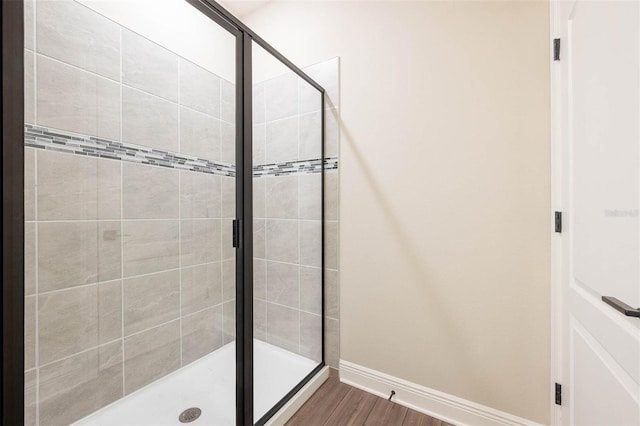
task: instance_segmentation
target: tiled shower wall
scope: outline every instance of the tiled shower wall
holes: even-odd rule
[[[71,0],[25,2],[25,119],[28,124],[25,152],[25,304],[26,424],[68,424],[234,340],[235,302],[234,252],[230,242],[231,219],[235,216],[234,159],[234,85]]]
[[[319,361],[321,357],[321,253],[320,249],[321,221],[321,174],[306,169],[290,173],[281,171],[258,176],[254,171],[254,326],[256,338]],[[301,162],[321,158],[321,117],[319,93],[294,74],[290,73],[254,85],[254,166]],[[338,267],[338,155],[339,59],[335,58],[303,69],[327,90],[325,109],[325,269],[325,359],[328,365],[338,369],[339,350]]]

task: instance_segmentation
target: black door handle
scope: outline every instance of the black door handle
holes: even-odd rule
[[[611,306],[615,309],[627,316],[640,318],[640,308],[635,309],[621,301],[616,298],[612,297],[602,296],[602,300],[606,303]]]

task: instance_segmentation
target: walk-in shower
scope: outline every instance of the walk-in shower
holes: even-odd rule
[[[187,423],[212,425],[263,424],[324,367],[323,354],[324,211],[323,178],[327,162],[324,157],[324,89],[216,4],[205,0],[24,0],[24,314],[24,346],[12,349],[24,356],[24,382],[2,383],[24,391],[23,424],[161,425]]]

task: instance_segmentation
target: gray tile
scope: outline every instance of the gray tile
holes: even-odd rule
[[[217,175],[185,171],[180,171],[180,206],[182,218],[221,218],[221,177]]]
[[[304,114],[321,110],[323,104],[323,100],[321,92],[311,85],[304,80],[299,78],[300,114]]]
[[[121,177],[120,162],[42,150],[38,154],[38,220],[65,220],[120,219]]]
[[[126,338],[124,342],[125,359],[124,363],[125,373],[125,394],[128,394],[172,372],[180,367],[180,321],[174,321]]]
[[[100,222],[98,227],[98,222],[46,222],[38,224],[38,267],[39,291],[42,292],[115,279],[120,276],[120,245],[119,222]]]
[[[34,34],[35,26],[34,15],[34,4],[35,0],[24,0],[24,45],[25,49],[34,50]]]
[[[312,174],[303,174],[299,176],[300,182],[300,219],[308,219],[320,220],[322,217],[322,185],[322,174],[318,173]],[[325,203],[327,193],[325,190]]]
[[[322,230],[320,221],[300,221],[300,265],[322,267]]]
[[[42,292],[98,282],[97,231],[97,222],[63,222],[61,223],[39,223],[38,228],[38,254],[39,290]]]
[[[339,57],[336,57],[304,68],[304,71],[315,81],[325,89],[328,102],[331,106],[339,107],[339,86],[340,66]]]
[[[36,152],[34,148],[25,148],[24,153],[24,213],[26,221],[30,221],[35,220],[35,209],[36,185],[35,164]]]
[[[322,278],[321,269],[316,267],[300,267],[300,309],[307,312],[320,315],[322,307]]]
[[[298,353],[299,349],[300,326],[299,321],[299,312],[298,310],[269,303],[267,303],[267,342],[279,347],[293,352]]]
[[[338,156],[339,152],[339,113],[337,109],[331,109],[327,111],[325,117],[325,157],[333,157]]]
[[[168,101],[125,86],[122,90],[122,135],[123,141],[178,153],[178,106]]]
[[[179,220],[157,220],[155,221],[124,221],[124,241],[123,245],[124,277],[132,276],[177,268],[179,264]]]
[[[234,258],[229,260],[225,260],[222,262],[223,266],[223,301],[226,302],[234,299],[236,295],[236,262]]]
[[[266,164],[266,126],[263,122],[262,124],[255,124],[253,127],[253,137],[252,154],[253,158],[252,160],[254,166]]]
[[[265,105],[265,82],[253,84],[252,103],[253,103],[252,108],[253,124],[265,123],[265,116],[266,112]]]
[[[235,202],[236,192],[235,177],[222,176],[221,179],[222,211],[222,218],[235,218]]]
[[[181,268],[181,289],[182,295],[181,299],[183,316],[218,304],[222,302],[222,270],[221,262],[215,262],[186,268]]]
[[[266,259],[292,263],[297,263],[299,259],[298,228],[298,221],[292,220],[280,220],[270,219],[266,221]]]
[[[97,219],[97,159],[74,155],[43,150],[38,153],[38,219],[45,220]]]
[[[39,404],[40,418],[40,425],[57,425],[70,424],[109,404],[122,397],[122,350],[121,341],[102,346],[40,368]]]
[[[175,170],[131,163],[123,163],[123,214],[125,219],[162,219],[179,218],[179,171]]]
[[[24,426],[36,426],[36,415],[37,411],[36,398],[36,390],[37,386],[36,377],[36,369],[31,369],[33,370],[26,371],[24,375]]]
[[[339,175],[337,171],[325,172],[325,220],[337,221],[339,212]]]
[[[101,159],[97,161],[97,189],[98,201],[97,206],[99,219],[121,219],[121,195],[122,190],[121,181],[121,172],[122,162],[115,160],[107,160]]]
[[[37,124],[48,127],[116,140],[120,139],[120,89],[117,83],[50,59],[43,56],[37,55]],[[59,2],[43,2],[52,4]]]
[[[234,300],[223,303],[223,331],[224,345],[235,340],[235,329],[236,325],[235,320],[235,300]]]
[[[123,313],[122,294],[122,280],[118,280],[98,284],[98,339],[100,343],[109,342],[118,339],[122,337],[122,317]]]
[[[178,318],[180,314],[180,275],[178,270],[163,272],[130,278],[123,280],[124,329],[125,337]]]
[[[189,109],[185,108],[180,108],[180,152],[186,154],[213,161],[219,161],[221,157],[221,124],[218,118]]]
[[[213,116],[220,118],[220,100],[221,96],[220,87],[220,78],[214,74],[188,61],[180,59],[180,100],[181,104]]]
[[[24,271],[25,291],[25,295],[31,295],[36,293],[36,281],[35,277],[36,267],[36,255],[35,251],[36,241],[36,237],[35,233],[36,227],[35,223],[25,223],[24,250]]]
[[[322,127],[321,114],[319,111],[314,113],[306,114],[300,116],[299,127],[299,160],[305,160],[321,158],[322,156]]]
[[[267,301],[294,308],[299,308],[299,266],[290,264],[267,261],[266,292],[266,297]]]
[[[34,64],[35,60],[33,52],[25,50],[24,55],[24,122],[26,123],[35,124],[35,98],[34,75]],[[25,2],[25,10],[27,5],[30,2]]]
[[[38,331],[39,337],[38,346],[40,364],[45,364],[98,345],[98,285],[91,286],[59,291],[39,296],[38,303]]]
[[[318,315],[301,312],[300,315],[300,354],[317,362],[322,361],[322,317]]]
[[[254,218],[266,218],[266,182],[268,178],[261,177],[259,178],[253,178],[253,214]]]
[[[36,321],[36,296],[26,296],[24,302],[24,369],[28,370],[35,367],[36,339],[35,327]]]
[[[225,163],[235,165],[236,163],[236,148],[235,129],[235,125],[227,123],[223,121],[221,124],[221,161]]]
[[[325,318],[325,361],[331,368],[338,368],[340,354],[339,320],[333,319]]]
[[[290,176],[271,176],[264,178],[266,181],[266,204],[267,218],[278,219],[298,219],[298,175],[292,175]]]
[[[266,261],[263,259],[258,259],[254,258],[253,263],[254,270],[253,271],[253,292],[254,298],[266,300]]]
[[[102,290],[98,284],[48,293],[39,296],[38,303],[38,351],[40,365],[45,364],[90,348],[120,337],[121,323],[114,313],[120,313],[120,285],[105,286]]]
[[[295,115],[298,113],[298,79],[297,75],[291,72],[272,79],[265,82],[265,92],[266,120],[267,122]]]
[[[182,359],[183,365],[194,361],[206,355],[219,348],[223,345],[223,311],[222,304],[188,316],[182,318]]]
[[[225,80],[221,80],[221,119],[229,123],[235,123],[235,85]]]
[[[253,318],[254,324],[254,338],[259,340],[266,341],[266,303],[264,300],[254,299],[253,304],[254,314]]]
[[[122,83],[167,99],[178,102],[178,56],[168,50],[149,40],[133,32],[123,28],[122,33]]]
[[[86,70],[91,71],[118,81],[120,77],[120,29],[119,25],[75,1],[65,0],[56,1],[37,1],[36,27],[37,48],[38,52]]]
[[[121,278],[121,273],[122,269],[121,264],[122,256],[121,235],[122,223],[119,221],[100,221],[98,224],[98,281],[102,282]]]
[[[273,122],[268,122],[266,126],[266,163],[271,164],[298,160],[298,116],[293,117]]]
[[[253,223],[253,232],[254,256],[258,258],[265,259],[266,257],[266,220],[262,219],[256,219]]]
[[[339,319],[339,275],[338,271],[332,270],[325,270],[325,315],[330,318]]]
[[[325,268],[338,270],[338,222],[332,221],[327,221],[325,224]]]
[[[181,264],[183,267],[212,262],[221,260],[221,221],[218,219],[196,219],[192,220],[181,220]]]

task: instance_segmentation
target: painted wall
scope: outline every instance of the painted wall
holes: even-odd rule
[[[341,232],[339,247],[340,281],[341,359],[542,423],[549,423],[550,374],[549,347],[550,216],[549,83],[549,8],[547,2],[275,2],[244,18],[245,22],[296,64],[306,65],[339,55],[341,59],[340,210]]]

